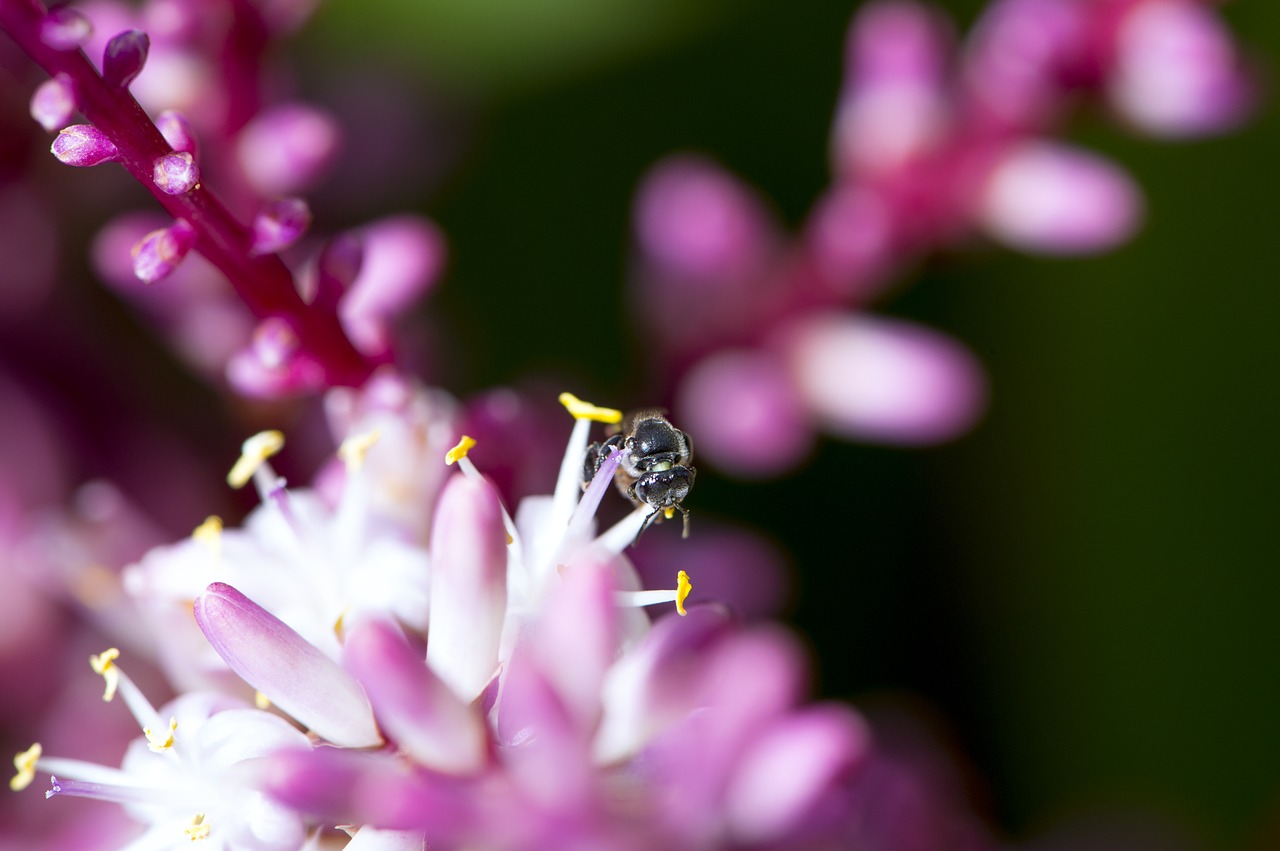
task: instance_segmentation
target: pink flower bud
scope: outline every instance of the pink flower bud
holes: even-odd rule
[[[110,85],[123,88],[129,85],[143,69],[150,46],[149,37],[141,30],[132,29],[119,33],[111,38],[103,53],[103,79]]]
[[[678,421],[697,438],[697,452],[723,470],[737,475],[753,477],[776,474],[797,464],[811,449],[814,437],[808,413],[785,365],[777,358],[765,352],[746,350],[724,350],[698,363],[684,379],[677,398]]]
[[[834,433],[845,437],[903,445],[922,445],[948,440],[962,434],[974,424],[985,408],[986,379],[974,355],[956,341],[940,333],[912,323],[867,316],[841,315],[832,313],[802,321],[786,335],[788,360],[800,393],[813,414]]]
[[[198,153],[197,142],[190,124],[181,114],[173,110],[165,110],[156,117],[155,122],[157,128],[174,151],[188,153],[195,157]]]
[[[116,147],[106,135],[92,125],[81,124],[64,128],[54,140],[51,147],[52,152],[58,160],[65,164],[78,167],[87,167],[118,160],[120,156]]]
[[[1171,0],[1146,0],[1133,7],[1117,30],[1116,63],[1108,83],[1108,94],[1113,104],[1128,119],[1144,131],[1168,137],[1192,137],[1223,131],[1240,122],[1253,103],[1253,92],[1238,56],[1230,33],[1215,13],[1204,4]]]
[[[156,159],[153,168],[153,179],[158,188],[170,195],[182,195],[192,190],[200,181],[200,172],[191,153],[178,152],[164,155]]]
[[[1061,144],[1032,141],[1014,147],[998,162],[982,191],[978,216],[988,233],[1008,245],[1028,252],[1062,254],[1084,254],[1111,249],[1128,239],[1140,223],[1142,202],[1138,187],[1121,168],[1096,155]]]
[[[253,256],[274,253],[292,245],[304,234],[311,224],[312,216],[307,202],[300,198],[285,198],[266,203],[253,221],[253,241],[250,252]]]
[[[92,25],[84,15],[66,6],[62,6],[47,13],[41,22],[40,37],[43,43],[56,50],[76,50],[92,35]]]
[[[241,132],[237,142],[236,154],[241,167],[251,185],[264,196],[275,196],[293,194],[313,183],[330,165],[337,153],[340,137],[338,126],[326,113],[302,104],[286,104],[260,114]]]
[[[154,283],[166,277],[174,271],[195,244],[197,236],[193,227],[184,220],[179,220],[170,227],[154,231],[146,235],[133,248],[133,270],[138,279],[146,283]]]
[[[72,80],[64,72],[57,75],[41,84],[33,94],[30,103],[30,114],[46,131],[51,132],[65,125],[75,112],[77,107]]]

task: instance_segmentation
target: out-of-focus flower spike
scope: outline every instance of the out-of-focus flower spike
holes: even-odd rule
[[[190,154],[194,157],[198,156],[198,144],[192,128],[187,119],[180,113],[174,110],[165,110],[156,116],[155,123],[157,128],[173,150],[177,152]]]
[[[798,389],[813,415],[831,431],[841,436],[900,445],[921,445],[953,439],[971,428],[986,407],[986,379],[976,357],[958,342],[938,332],[907,322],[853,315],[819,314],[796,325],[786,335],[785,353]]]
[[[1210,4],[1175,0],[1144,0],[1133,5],[1117,29],[1114,64],[1107,82],[1107,93],[1114,107],[1137,127],[1154,135],[1179,138],[1201,136],[1229,130],[1247,116],[1255,100],[1254,88],[1237,52],[1232,36]]]
[[[313,184],[327,169],[337,154],[340,140],[340,131],[335,121],[328,114],[309,106],[293,103],[279,106],[259,114],[241,132],[236,144],[236,156],[247,180],[261,194],[268,197],[295,195]]]
[[[110,85],[122,88],[127,87],[144,68],[150,46],[150,39],[146,33],[134,28],[117,34],[110,39],[104,51],[102,71],[103,79]]]
[[[779,719],[755,738],[733,773],[725,793],[725,807],[732,834],[745,845],[765,845],[785,839],[794,841],[816,827],[820,836],[823,825],[813,823],[823,815],[818,811],[836,784],[845,780],[867,760],[871,749],[871,733],[865,722],[854,712],[835,703],[809,707]]]
[[[154,231],[146,235],[132,248],[133,270],[138,279],[148,284],[158,282],[171,274],[186,257],[197,241],[197,232],[186,220],[179,219],[172,226]]]
[[[200,171],[192,154],[185,152],[174,152],[158,157],[153,164],[153,179],[157,187],[168,195],[181,195],[191,191],[200,181]]]
[[[61,6],[49,11],[41,21],[40,38],[43,43],[56,50],[76,50],[91,36],[93,30],[92,24],[84,15],[68,6]]]
[[[225,583],[213,583],[195,601],[194,612],[197,623],[216,652],[244,681],[267,696],[273,704],[307,726],[318,735],[342,747],[373,747],[382,743],[368,700],[359,684],[339,666],[277,618]]]
[[[390,347],[389,323],[431,289],[444,266],[447,252],[443,235],[433,223],[421,216],[401,215],[378,221],[361,229],[360,236],[364,246],[364,258],[358,274],[342,297],[339,313],[344,328],[358,348],[368,354],[381,354]]]
[[[381,727],[395,743],[422,766],[454,774],[469,774],[481,770],[486,760],[486,733],[481,715],[458,698],[409,646],[395,626],[380,620],[356,625],[349,631],[344,649],[344,665],[365,687]]]
[[[30,115],[48,132],[52,132],[64,126],[76,112],[77,106],[72,79],[67,74],[60,72],[37,87],[30,100]]]
[[[275,253],[295,243],[308,229],[312,220],[312,214],[306,201],[300,198],[285,198],[267,202],[254,218],[252,226],[253,240],[250,251],[253,256]]]
[[[463,702],[471,702],[491,679],[498,665],[498,651],[507,603],[507,536],[504,511],[494,491],[487,483],[467,476],[456,476],[444,487],[432,526],[430,620],[426,662]]]
[[[92,125],[80,124],[62,129],[51,145],[51,151],[60,162],[77,167],[88,167],[119,160],[120,155],[114,143],[102,132]]]
[[[1141,221],[1142,201],[1140,190],[1124,170],[1097,155],[1059,143],[1032,141],[1011,148],[995,165],[980,194],[978,216],[988,233],[1006,244],[1028,252],[1055,254],[1085,254],[1112,249],[1130,238]]]

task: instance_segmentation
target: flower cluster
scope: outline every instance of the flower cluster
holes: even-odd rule
[[[309,826],[359,827],[351,847],[487,847],[696,848],[712,846],[769,847],[837,841],[853,829],[855,781],[871,747],[866,724],[847,707],[804,705],[803,659],[792,638],[772,627],[741,628],[714,603],[684,608],[691,584],[682,570],[669,590],[644,591],[624,552],[646,520],[647,506],[597,535],[594,516],[627,449],[614,450],[585,489],[580,482],[592,420],[618,421],[620,413],[563,398],[576,419],[553,494],[526,498],[512,517],[466,454],[474,442],[467,436],[446,452],[452,410],[447,399],[383,374],[358,400],[339,390],[334,406],[365,411],[342,442],[340,481],[322,492],[287,488],[266,460],[283,446],[278,432],[251,437],[228,479],[233,485],[256,484],[263,503],[237,531],[211,517],[185,542],[155,550],[126,572],[126,588],[153,614],[161,658],[173,682],[189,692],[157,710],[117,665],[118,650],[95,657],[94,667],[108,679],[107,699],[119,691],[143,732],[118,770],[29,750],[18,758],[20,787],[39,769],[53,774],[49,796],[77,795],[117,801],[148,827],[139,847],[165,847],[204,837],[230,849],[300,848]],[[396,511],[408,467],[422,484],[411,515]],[[640,607],[673,603],[680,616],[650,621]],[[404,394],[395,409],[378,402],[391,384]],[[445,463],[460,465],[462,473],[443,480]]]
[[[392,216],[318,245],[299,245],[288,267],[280,255],[303,238],[312,221],[308,204],[296,194],[314,186],[335,159],[341,139],[335,120],[322,110],[297,100],[264,104],[267,90],[283,88],[283,81],[254,71],[265,62],[270,43],[303,23],[311,3],[283,3],[216,13],[201,3],[153,1],[138,9],[107,1],[83,13],[67,6],[46,13],[36,0],[12,0],[0,7],[0,26],[52,76],[32,94],[31,115],[55,137],[50,150],[62,163],[83,168],[119,161],[172,218],[167,223],[150,213],[125,213],[107,225],[96,242],[95,257],[100,274],[117,291],[138,302],[179,353],[214,376],[221,374],[242,394],[269,397],[362,383],[376,366],[392,360],[391,320],[426,291],[442,267],[443,241],[433,224],[417,216]],[[144,288],[164,279],[164,290]],[[71,124],[77,112],[88,122]],[[204,260],[188,257],[194,248]]]
[[[112,483],[90,482],[66,511],[39,513],[18,479],[39,481],[41,504],[65,500],[67,478],[45,411],[0,374],[0,397],[13,441],[0,448],[0,554],[40,565],[7,589],[20,613],[0,631],[2,649],[54,655],[34,637],[59,633],[77,654],[84,634],[61,628],[41,581],[78,603],[113,644],[90,662],[129,712],[124,722],[65,720],[76,696],[40,654],[16,668],[57,698],[58,757],[36,744],[16,757],[15,791],[48,773],[47,798],[114,801],[129,821],[66,826],[51,846],[255,850],[479,848],[701,849],[995,847],[984,825],[930,775],[881,747],[863,716],[843,704],[805,704],[804,651],[787,631],[736,617],[776,613],[780,593],[762,583],[771,556],[731,531],[656,550],[641,578],[626,549],[660,514],[643,505],[603,530],[597,513],[631,448],[624,442],[583,474],[593,422],[618,423],[621,413],[561,396],[575,423],[557,468],[551,451],[565,429],[513,416],[519,398],[500,390],[463,404],[404,375],[395,340],[396,319],[434,284],[444,262],[444,237],[419,215],[392,216],[325,240],[309,236],[312,214],[304,198],[334,161],[343,140],[335,119],[296,97],[269,49],[309,17],[309,0],[91,2],[48,9],[37,0],[0,0],[0,27],[50,77],[31,94],[30,110],[59,162],[80,169],[118,162],[165,213],[120,213],[94,242],[93,265],[115,292],[136,303],[182,358],[238,395],[271,400],[320,392],[337,453],[307,487],[291,487],[272,465],[285,436],[271,429],[248,439],[226,482],[257,491],[258,503],[238,527],[212,516],[175,544]],[[1142,213],[1138,189],[1117,165],[1053,138],[1074,101],[1092,95],[1136,130],[1180,138],[1226,129],[1248,112],[1250,90],[1237,51],[1207,4],[1193,0],[997,0],[961,46],[939,14],[908,0],[878,0],[855,17],[832,140],[833,183],[794,240],[783,236],[756,194],[706,160],[682,156],[657,166],[635,205],[638,304],[682,426],[697,435],[699,457],[741,474],[770,474],[796,463],[819,428],[861,439],[920,445],[957,435],[981,416],[986,384],[975,357],[939,331],[860,313],[911,261],[979,235],[1030,252],[1077,254],[1108,249],[1130,237]],[[203,506],[191,464],[138,465],[165,498]],[[111,722],[129,725],[131,741],[118,769],[100,741]],[[0,186],[0,219],[27,199]],[[718,564],[717,579],[701,582],[698,564]]]
[[[1139,189],[1119,165],[1056,137],[1073,108],[1087,99],[1099,100],[1124,124],[1149,136],[1186,139],[1235,127],[1249,111],[1252,86],[1232,38],[1209,4],[1190,0],[1001,0],[990,5],[961,45],[941,12],[912,0],[877,0],[860,9],[849,30],[845,75],[831,134],[832,182],[794,238],[784,238],[758,194],[705,158],[679,155],[656,166],[641,186],[634,213],[638,257],[632,309],[654,346],[657,381],[670,384],[675,414],[698,437],[702,458],[740,475],[769,475],[789,469],[808,453],[817,428],[858,440],[914,446],[948,439],[966,431],[984,410],[986,381],[976,360],[960,343],[920,325],[863,312],[910,265],[926,254],[981,237],[1027,252],[1074,256],[1106,250],[1127,241],[1139,224],[1143,206]]]

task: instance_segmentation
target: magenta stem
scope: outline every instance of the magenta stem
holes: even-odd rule
[[[321,366],[326,385],[359,386],[380,362],[361,354],[346,335],[335,312],[318,309],[304,302],[286,265],[275,255],[250,256],[252,234],[202,182],[179,197],[164,194],[153,181],[154,160],[172,151],[156,127],[128,90],[111,86],[104,81],[82,50],[56,50],[40,39],[40,27],[47,10],[36,0],[0,0],[0,25],[27,55],[52,76],[60,72],[71,77],[79,111],[117,146],[125,169],[176,219],[186,219],[198,233],[195,248],[224,274],[235,291],[252,313],[260,319],[275,317],[290,323],[303,351]]]

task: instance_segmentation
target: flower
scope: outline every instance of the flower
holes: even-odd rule
[[[293,747],[271,756],[261,776],[277,800],[321,820],[424,836],[441,846],[643,848],[744,844],[765,847],[802,837],[833,836],[846,828],[830,800],[845,794],[870,744],[866,727],[853,711],[837,706],[797,707],[804,690],[800,654],[793,640],[775,627],[739,629],[718,606],[702,606],[652,624],[636,607],[674,602],[681,613],[690,582],[682,572],[674,590],[643,591],[624,552],[651,511],[645,505],[597,535],[593,517],[625,449],[614,450],[584,491],[579,481],[592,420],[618,421],[620,413],[588,405],[566,394],[562,399],[576,419],[553,495],[525,498],[512,519],[466,453],[474,442],[465,437],[447,456],[463,470],[444,487],[430,535],[430,598],[425,655],[418,640],[387,616],[350,617],[344,624],[340,669],[264,607],[225,583],[211,585],[195,602],[196,619],[213,646],[236,672],[315,733],[344,748]],[[344,739],[369,718],[353,684],[361,686],[389,748],[372,753],[358,749],[370,741]]]
[[[283,747],[304,746],[306,737],[279,716],[243,705],[221,694],[189,693],[156,710],[118,665],[119,651],[112,648],[90,660],[107,682],[105,701],[120,693],[143,732],[130,746],[119,769],[73,759],[44,756],[38,743],[15,760],[18,772],[9,785],[16,790],[27,786],[37,770],[53,773],[45,797],[77,796],[117,802],[147,830],[128,847],[163,849],[189,848],[193,840],[207,840],[206,848],[249,851],[290,851],[301,847],[306,835],[302,818],[265,796],[254,781],[253,761]]]

